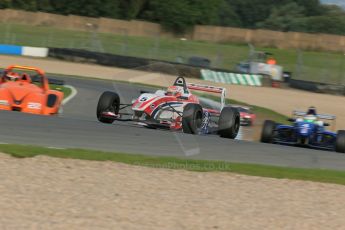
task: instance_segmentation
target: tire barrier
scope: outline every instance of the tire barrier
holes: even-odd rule
[[[144,71],[157,72],[175,75],[178,75],[191,78],[200,78],[200,68],[183,64],[159,60],[136,57],[118,55],[114,54],[95,52],[77,49],[61,48],[49,48],[48,56],[53,58],[75,62],[86,63],[92,63],[101,65],[118,67],[122,68],[135,69]]]
[[[323,93],[337,95],[344,95],[345,97],[345,86],[343,85],[327,84],[301,80],[291,79],[289,81],[289,86],[292,88],[294,88],[309,91],[319,93]]]

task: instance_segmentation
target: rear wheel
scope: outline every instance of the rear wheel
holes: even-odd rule
[[[112,112],[116,114],[118,114],[120,105],[120,98],[118,94],[114,92],[106,91],[100,96],[97,107],[97,117],[100,122],[109,124],[113,123],[114,119],[112,118],[110,118],[102,117],[102,113],[105,112]]]
[[[273,141],[273,136],[276,125],[276,123],[275,122],[270,120],[266,120],[264,123],[261,135],[261,142],[268,143],[272,143]]]
[[[345,153],[345,130],[339,130],[337,134],[335,148],[336,152]]]
[[[203,116],[203,112],[202,107],[198,104],[187,104],[184,108],[183,112],[182,121],[182,128],[184,133],[193,134],[198,134],[199,129],[200,130],[202,123]]]
[[[222,137],[232,139],[236,138],[237,135],[239,131],[240,125],[240,114],[237,108],[229,107],[224,107],[221,112],[218,125],[219,129],[218,134]]]

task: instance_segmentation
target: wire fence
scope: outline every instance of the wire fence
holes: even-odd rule
[[[152,34],[152,37],[137,37],[129,36],[126,30],[118,31],[114,34],[110,34],[98,33],[96,29],[91,27],[88,32],[82,31],[59,30],[59,29],[40,26],[33,27],[11,24],[0,24],[0,28],[3,32],[0,35],[0,42],[4,44],[13,44],[31,46],[69,48],[84,49],[92,51],[111,53],[121,55],[132,56],[169,61],[173,62],[188,63],[189,58],[197,56],[209,59],[211,67],[230,69],[234,69],[239,61],[246,60],[248,55],[249,50],[246,45],[236,45],[216,44],[190,41],[184,38],[170,39],[160,37],[158,34]]]
[[[294,78],[302,80],[313,81],[328,84],[345,85],[345,54],[341,53],[324,53],[306,52],[299,50],[297,53],[296,69],[294,74]]]

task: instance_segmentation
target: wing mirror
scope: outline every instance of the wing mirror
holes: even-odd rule
[[[324,123],[323,126],[330,126],[330,124],[328,123]]]
[[[294,118],[288,118],[287,121],[291,122],[295,122],[297,120]]]

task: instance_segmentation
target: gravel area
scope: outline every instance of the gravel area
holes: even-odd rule
[[[225,173],[200,173],[187,171],[151,168],[114,163],[52,158],[43,156],[32,158],[18,159],[0,153],[0,229],[170,229],[271,229],[345,229],[345,186],[283,179],[264,178]]]

